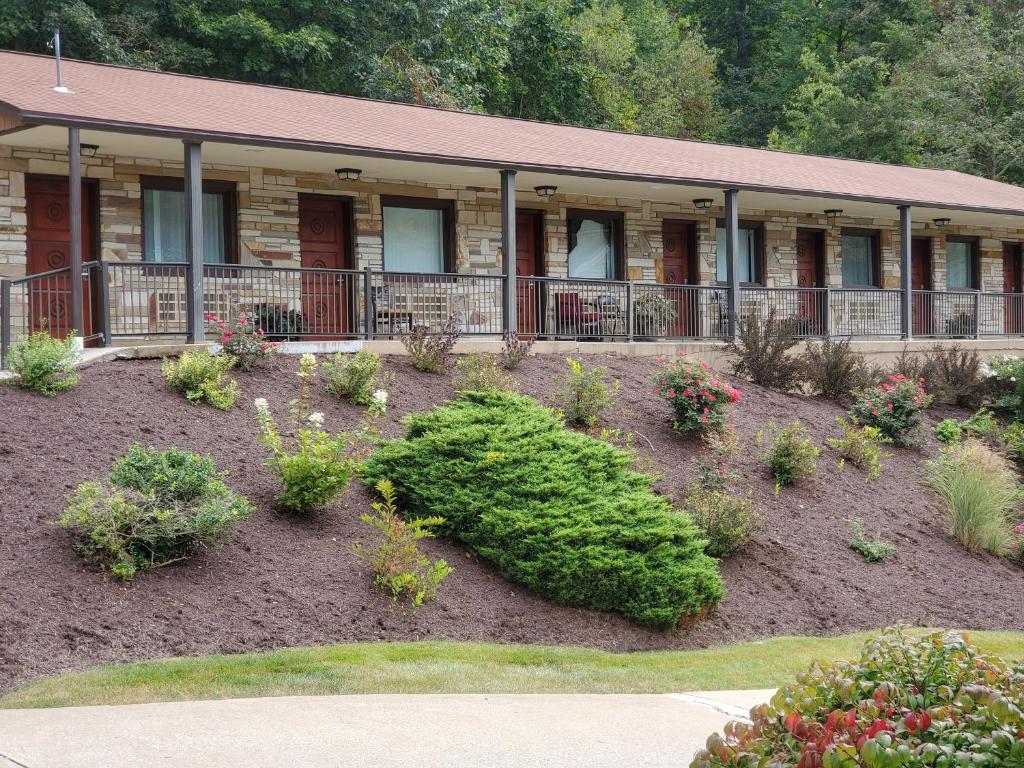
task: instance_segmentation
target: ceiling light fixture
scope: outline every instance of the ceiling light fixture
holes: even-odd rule
[[[951,218],[941,217],[933,220],[934,225],[941,228],[947,226],[951,223]]]
[[[824,213],[827,219],[835,219],[843,214],[843,209],[825,209]]]
[[[557,187],[553,185],[541,185],[534,188],[537,195],[544,198],[550,198],[556,193]]]
[[[699,198],[693,200],[693,205],[699,210],[704,210],[709,209],[712,205],[714,201],[710,198]]]
[[[95,157],[96,154],[99,147],[95,144],[81,143],[80,146],[80,150],[81,156],[86,157]]]
[[[361,169],[351,168],[337,168],[335,172],[339,180],[345,180],[354,181],[359,180],[362,172]]]

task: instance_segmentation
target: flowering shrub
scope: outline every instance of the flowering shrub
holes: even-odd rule
[[[691,768],[906,768],[980,766],[1014,766],[1024,764],[1021,703],[1024,698],[1024,665],[981,655],[957,633],[933,633],[918,637],[897,627],[866,643],[859,662],[816,663],[795,682],[779,690],[769,703],[751,710],[752,724],[729,722],[721,735],[713,733],[691,762]]]
[[[1024,566],[1024,522],[1018,524],[1014,527],[1010,542],[1007,551],[1007,557],[1012,561],[1019,565]]]
[[[234,367],[236,361],[230,356],[212,356],[206,348],[186,349],[178,359],[168,358],[163,361],[161,368],[162,373],[171,387],[184,393],[189,401],[196,404],[204,400],[217,409],[227,410],[233,407],[239,393],[238,383],[227,376],[227,371]]]
[[[229,323],[212,313],[206,313],[204,317],[209,331],[215,335],[224,354],[234,359],[236,365],[240,370],[251,371],[259,361],[276,351],[277,343],[268,340],[258,323],[257,314],[241,311],[234,323]]]
[[[781,430],[777,429],[774,423],[770,422],[771,443],[762,458],[767,464],[778,485],[789,485],[802,478],[809,477],[814,473],[820,449],[813,444],[811,436],[797,419]]]
[[[1024,357],[1007,356],[996,356],[980,364],[979,369],[981,376],[986,379],[992,407],[999,412],[1016,421],[1024,421]]]
[[[670,402],[675,414],[674,428],[680,432],[716,430],[729,427],[727,407],[742,398],[739,391],[720,380],[704,361],[677,360],[669,363],[663,358],[658,358],[663,367],[655,377],[653,391]]]
[[[361,350],[353,355],[340,352],[336,353],[332,359],[323,363],[322,368],[326,381],[326,388],[329,394],[338,398],[346,398],[359,405],[374,406],[375,396],[378,391],[384,391],[386,404],[386,389],[394,378],[390,374],[380,375],[382,363],[380,356],[367,350]]]
[[[311,411],[313,389],[317,364],[314,355],[304,354],[301,359],[298,375],[302,382],[299,398],[290,403],[292,431],[282,434],[264,398],[255,400],[256,418],[259,428],[258,439],[272,452],[267,464],[281,480],[283,491],[276,499],[281,507],[292,512],[305,512],[323,507],[346,487],[361,465],[363,449],[372,430],[365,425],[354,433],[331,435],[323,428],[324,414]]]
[[[924,378],[914,381],[901,374],[893,374],[875,390],[866,390],[860,393],[850,412],[858,422],[877,428],[886,437],[898,446],[912,446],[921,443],[920,427],[923,413],[931,404],[933,398],[924,391]]]

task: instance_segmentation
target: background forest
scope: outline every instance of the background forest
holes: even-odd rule
[[[628,131],[720,141],[864,159],[952,168],[1005,181],[1024,183],[1024,0],[1,0],[0,47],[45,53],[54,25],[62,27],[65,55],[93,60]]]

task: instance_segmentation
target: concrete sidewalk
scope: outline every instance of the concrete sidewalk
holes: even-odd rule
[[[382,768],[541,768],[684,767],[713,730],[718,730],[732,717],[707,703],[666,695],[375,695],[359,696],[290,697],[31,710],[0,710],[0,768],[119,768],[186,765],[192,768],[336,768],[347,766]],[[769,698],[772,691],[736,692],[695,696],[746,709]]]

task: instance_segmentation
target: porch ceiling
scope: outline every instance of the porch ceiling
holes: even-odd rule
[[[427,162],[342,154],[317,149],[311,150],[208,141],[203,143],[203,163],[248,167],[257,167],[332,174],[337,167],[359,167],[365,176],[384,181],[412,181],[494,188],[500,183],[496,169],[440,162]],[[533,192],[533,187],[545,184],[556,185],[560,194],[583,195],[660,202],[689,202],[697,198],[711,198],[718,207],[725,203],[721,187],[714,187],[529,171],[520,171],[517,176],[517,190],[521,193],[519,203],[526,206],[541,200]],[[739,196],[741,210],[774,210],[819,215],[828,208],[841,208],[846,216],[895,220],[899,215],[894,205],[846,199],[838,196],[802,196],[789,193],[742,190]],[[82,143],[99,145],[100,155],[182,162],[182,142],[176,138],[84,129],[81,133]],[[1005,213],[914,206],[913,221],[919,224],[930,224],[934,218],[949,217],[955,225],[1016,229],[1024,227],[1024,217]],[[67,145],[67,129],[61,126],[39,125],[0,134],[0,145],[18,146],[64,151]]]

